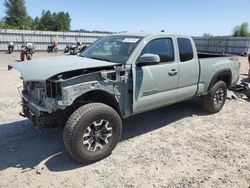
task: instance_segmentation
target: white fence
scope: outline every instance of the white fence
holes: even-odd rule
[[[83,44],[88,45],[96,41],[100,37],[107,35],[103,33],[92,33],[70,32],[60,32],[42,31],[20,30],[12,30],[0,29],[0,51],[7,51],[8,43],[12,40],[15,44],[15,50],[20,50],[21,45],[25,42],[32,42],[35,46],[37,50],[47,50],[48,45],[55,41],[58,45],[59,50],[63,50],[65,47],[67,45],[78,42],[82,42]],[[250,38],[238,37],[193,37],[194,40],[197,47],[198,51],[204,52],[215,53],[224,53],[237,54],[241,55],[250,53]]]
[[[199,52],[217,53],[221,53],[242,55],[246,55],[250,53],[250,38],[248,37],[193,37],[194,40],[197,48]]]
[[[36,50],[47,50],[48,45],[55,41],[59,44],[58,45],[59,50],[63,50],[65,47],[67,45],[78,42],[82,42],[83,44],[88,45],[94,42],[100,37],[101,37],[107,34],[99,33],[92,33],[70,32],[59,32],[41,31],[19,30],[12,30],[0,29],[0,50],[5,51],[8,49],[8,43],[11,41],[15,43],[15,50],[20,50],[21,45],[25,42],[32,42],[35,46]]]

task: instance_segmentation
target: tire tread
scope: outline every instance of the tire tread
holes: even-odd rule
[[[107,105],[100,103],[89,103],[77,109],[71,116],[68,120],[64,129],[63,136],[64,144],[66,149],[69,153],[77,162],[84,163],[90,163],[93,161],[86,160],[81,158],[74,152],[72,150],[73,145],[72,144],[72,140],[74,133],[74,129],[78,122],[83,118],[93,118],[98,112],[104,108],[109,111],[110,111],[110,113],[116,117],[119,116],[118,123],[120,125],[122,124],[121,121],[120,117],[116,111],[114,109]],[[82,121],[84,122],[87,120],[85,119]],[[120,139],[121,134],[120,132],[119,139]]]

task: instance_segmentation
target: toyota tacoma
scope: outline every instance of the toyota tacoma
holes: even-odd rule
[[[199,97],[205,110],[211,113],[216,113],[221,110],[226,100],[227,88],[237,83],[239,75],[240,62],[233,56],[197,53],[195,44],[191,37],[179,35],[172,35],[164,33],[152,34],[138,33],[140,34],[125,34],[109,35],[99,39],[85,50],[81,55],[46,58],[25,62],[20,62],[9,65],[9,69],[14,68],[20,72],[23,83],[23,88],[21,92],[23,110],[21,114],[29,119],[39,126],[64,126],[63,138],[66,149],[73,158],[80,163],[92,163],[107,157],[118,143],[122,132],[122,120],[130,116],[190,99],[194,97]]]

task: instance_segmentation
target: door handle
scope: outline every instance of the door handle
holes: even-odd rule
[[[178,74],[178,71],[176,69],[172,69],[172,70],[168,72],[169,76],[174,76]]]

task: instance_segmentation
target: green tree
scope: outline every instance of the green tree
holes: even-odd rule
[[[68,13],[61,12],[53,14],[54,26],[53,30],[56,31],[70,31],[70,27],[71,19],[69,14]]]
[[[6,26],[4,22],[2,21],[0,21],[0,29],[5,29]]]
[[[37,17],[33,20],[31,28],[34,30],[39,30],[39,27],[40,19]]]
[[[233,36],[236,37],[249,37],[250,35],[249,28],[249,24],[246,22],[245,22],[240,25],[235,26],[233,30]]]
[[[33,22],[32,24],[32,28],[35,29],[47,31],[70,31],[70,25],[71,21],[70,16],[69,14],[64,12],[52,13],[48,10],[47,11],[43,10],[42,15],[40,18],[36,17]]]
[[[39,20],[38,25],[38,29],[41,30],[47,31],[49,30],[53,30],[54,24],[54,22],[53,17],[50,11],[49,10],[47,11],[43,10],[41,18]]]
[[[33,20],[28,14],[25,5],[25,0],[4,0],[4,4],[6,8],[6,15],[2,21],[0,19],[0,28],[5,29],[32,29],[36,30],[53,31],[70,31],[70,27],[71,19],[69,13],[61,12],[55,13],[51,13],[48,9],[47,11],[43,10],[41,17],[37,17]]]
[[[24,0],[5,0],[4,4],[6,8],[6,16],[4,17],[4,21],[7,26],[12,28],[15,29],[29,29],[31,28],[32,18],[28,16]]]
[[[5,29],[4,26],[5,26],[3,22],[0,22],[0,29]]]

